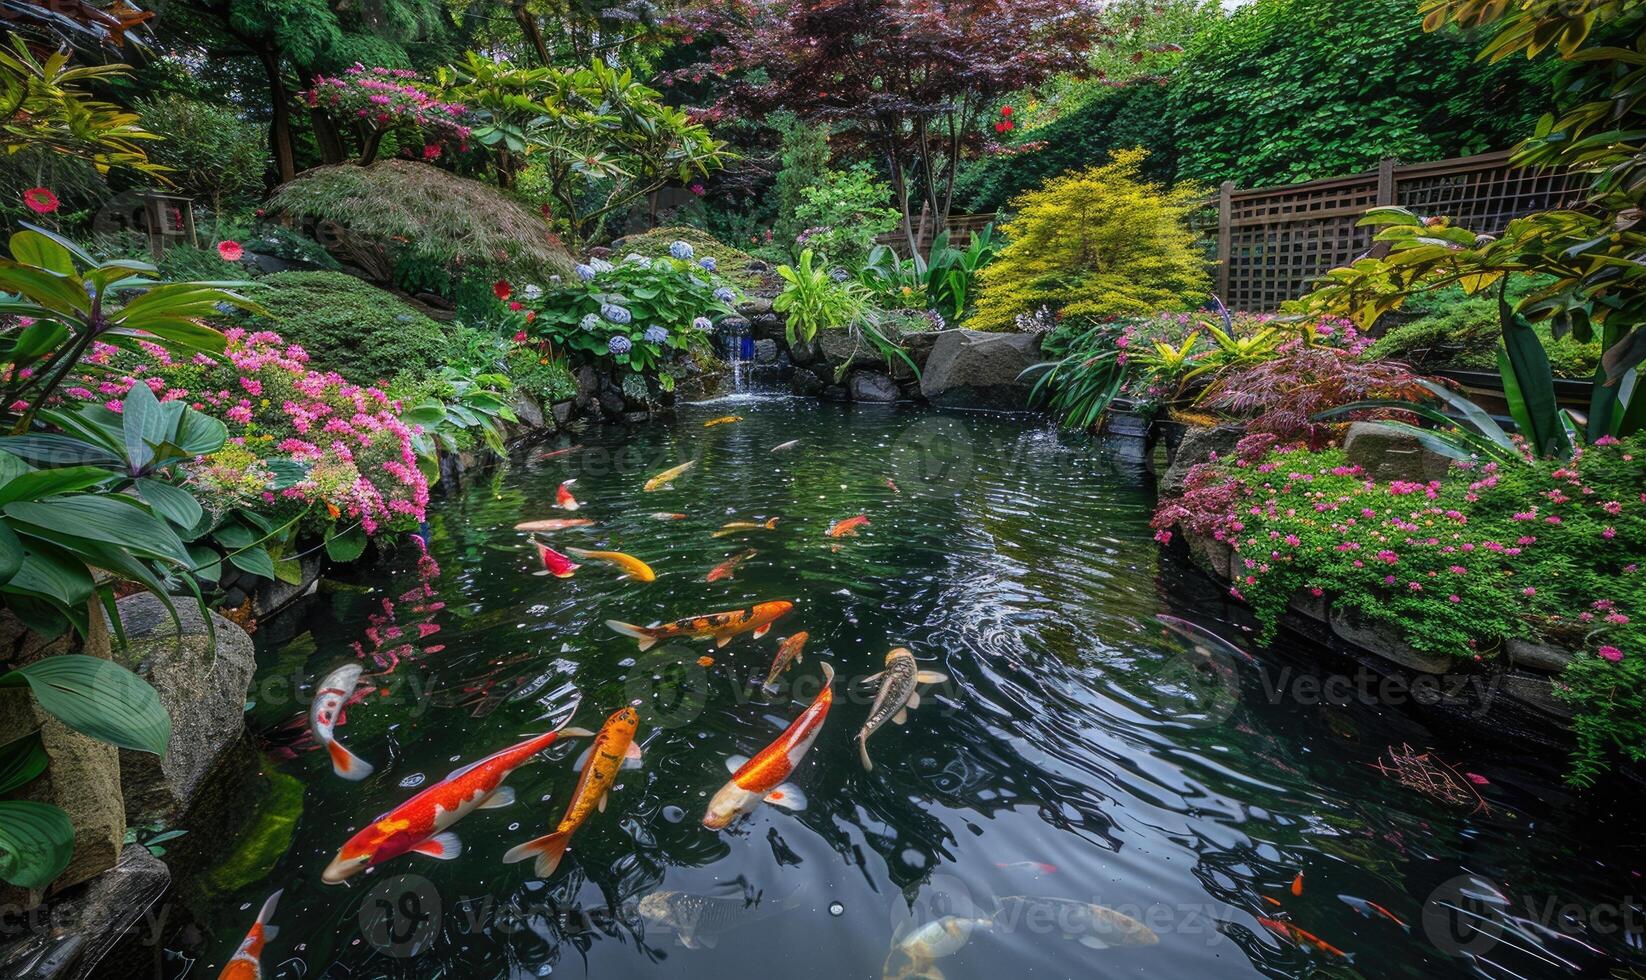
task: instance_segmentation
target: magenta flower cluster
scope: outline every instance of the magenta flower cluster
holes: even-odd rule
[[[310,107],[325,108],[344,116],[351,116],[382,129],[405,125],[415,126],[433,141],[457,144],[458,150],[467,150],[471,129],[465,122],[470,111],[465,105],[443,101],[430,94],[412,71],[380,67],[368,68],[356,64],[340,76],[317,76],[313,87],[304,94]]]

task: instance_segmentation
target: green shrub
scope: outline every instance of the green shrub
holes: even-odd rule
[[[1393,326],[1366,352],[1369,358],[1403,360],[1421,370],[1470,370],[1496,373],[1501,336],[1496,294],[1467,297],[1459,289],[1448,289],[1440,300],[1425,303],[1418,318]],[[1602,351],[1598,340],[1585,344],[1569,334],[1557,340],[1553,336],[1547,321],[1534,324],[1557,378],[1592,378]]]
[[[774,275],[769,265],[741,250],[726,244],[703,230],[688,226],[666,226],[622,238],[613,243],[614,261],[632,253],[651,259],[670,257],[670,246],[677,241],[686,241],[697,256],[713,256],[717,263],[716,274],[738,289],[748,293],[771,292],[774,288]]]
[[[876,237],[899,226],[900,213],[891,206],[890,187],[878,179],[868,164],[857,164],[847,170],[828,170],[820,183],[800,188],[801,203],[794,213],[794,223],[802,227],[794,242],[795,248],[811,248],[822,264],[852,267],[862,264]]]
[[[395,296],[354,277],[334,272],[282,272],[262,278],[255,298],[270,314],[254,321],[254,328],[278,331],[287,342],[303,346],[317,370],[334,370],[348,378],[362,383],[390,379],[403,373],[428,371],[440,364],[449,345],[439,324]]]
[[[173,169],[167,176],[181,191],[209,206],[215,215],[248,206],[262,197],[270,159],[264,126],[243,119],[230,108],[173,94],[135,104],[145,128],[165,136],[148,147],[149,159]]]
[[[506,371],[516,388],[531,396],[547,409],[550,404],[575,398],[578,384],[563,359],[553,358],[530,346],[520,345],[511,349],[506,358]]]
[[[1192,187],[1168,188],[1142,180],[1140,170],[1145,155],[1140,149],[1114,153],[1110,163],[1054,179],[1013,201],[1015,216],[1001,228],[1008,242],[995,260],[980,271],[977,309],[966,325],[983,330],[1012,330],[1017,317],[1048,309],[1052,314],[1099,319],[1189,308],[1203,300],[1210,289],[1204,262],[1185,220],[1198,204],[1199,191]]]

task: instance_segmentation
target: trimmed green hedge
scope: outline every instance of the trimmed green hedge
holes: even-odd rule
[[[255,319],[254,329],[271,329],[304,348],[316,369],[333,370],[358,383],[387,380],[403,373],[428,371],[443,363],[448,343],[440,325],[392,294],[347,274],[331,272],[284,272],[261,278],[255,298],[270,314]]]

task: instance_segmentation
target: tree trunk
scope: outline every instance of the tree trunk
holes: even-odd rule
[[[524,0],[512,0],[513,14],[523,34],[532,47],[544,67],[552,67],[552,58],[535,18],[528,9]]]
[[[295,156],[291,127],[289,91],[281,74],[278,53],[264,48],[259,54],[267,76],[273,113],[270,130],[270,139],[280,183],[284,184],[296,177]]]
[[[310,119],[314,129],[317,144],[324,163],[329,165],[340,164],[347,158],[340,132],[334,120],[323,110],[316,108],[310,111]]]

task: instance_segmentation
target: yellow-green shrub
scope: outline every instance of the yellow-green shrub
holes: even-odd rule
[[[1199,189],[1185,185],[1169,188],[1140,179],[1139,170],[1146,153],[1136,149],[1115,152],[1108,163],[1052,179],[1036,190],[1021,194],[1010,205],[1015,216],[1002,227],[1008,242],[994,262],[980,270],[981,289],[975,314],[967,326],[984,330],[1012,330],[1016,317],[1047,307],[1054,313],[1102,318],[1191,308],[1205,299],[1210,289],[1204,258],[1186,221],[1202,197]]]

